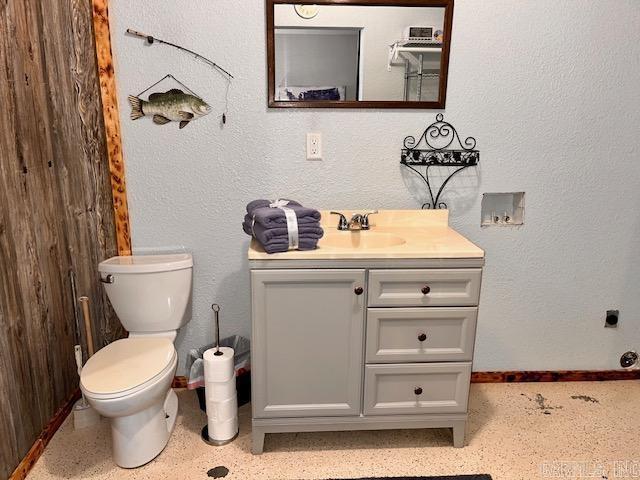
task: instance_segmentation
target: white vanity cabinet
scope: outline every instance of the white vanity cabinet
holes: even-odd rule
[[[265,433],[309,431],[452,427],[454,447],[463,447],[483,258],[392,260],[284,260],[275,260],[250,261],[252,292],[252,363],[253,453],[262,453]]]

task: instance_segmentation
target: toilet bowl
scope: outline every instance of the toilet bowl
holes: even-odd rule
[[[131,338],[116,341],[96,353],[87,363],[82,372],[81,379],[81,389],[88,401],[99,414],[110,419],[112,430],[113,457],[116,463],[124,468],[133,468],[144,464],[154,458],[163,450],[174,427],[177,411],[177,398],[170,388],[177,365],[177,355],[172,342],[165,338]]]
[[[148,463],[164,449],[174,428],[178,407],[178,399],[171,387],[177,365],[177,354],[173,343],[178,328],[186,322],[184,315],[190,298],[192,261],[189,254],[135,257],[115,257],[99,264],[99,270],[109,298],[121,322],[130,332],[129,338],[117,340],[100,350],[86,362],[81,373],[80,387],[87,400],[97,412],[111,421],[113,460],[121,467],[134,468]]]

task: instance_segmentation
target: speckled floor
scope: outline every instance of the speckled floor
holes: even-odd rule
[[[111,462],[109,427],[105,419],[96,431],[74,431],[71,418],[67,419],[29,475],[29,479],[71,478],[76,479],[175,479],[206,480],[212,467],[225,466],[230,470],[225,479],[316,479],[376,476],[442,475],[488,473],[496,480],[546,478],[555,473],[564,473],[563,478],[628,478],[634,473],[640,476],[640,381],[612,382],[503,384],[472,384],[466,448],[452,449],[450,430],[420,430],[287,434],[267,435],[264,455],[250,455],[250,405],[240,408],[240,434],[236,441],[224,447],[211,447],[202,442],[199,435],[206,418],[198,408],[195,392],[179,391],[180,409],[176,429],[165,451],[148,465],[134,470],[119,469]]]

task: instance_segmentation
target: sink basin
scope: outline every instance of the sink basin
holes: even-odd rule
[[[370,231],[346,231],[344,232],[331,232],[326,234],[319,242],[319,247],[325,247],[351,249],[375,249],[396,246],[406,243],[404,239],[396,235],[385,233],[378,233]]]

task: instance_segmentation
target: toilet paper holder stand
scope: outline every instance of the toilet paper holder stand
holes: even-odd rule
[[[216,356],[224,355],[220,350],[220,338],[219,317],[220,305],[213,303],[211,307],[214,313],[215,346],[216,350],[213,354]],[[223,446],[229,444],[237,438],[239,433],[239,428],[235,435],[231,438],[226,440],[214,440],[209,437],[208,428],[208,424],[205,424],[201,431],[201,437],[203,441],[209,445],[216,446]]]

